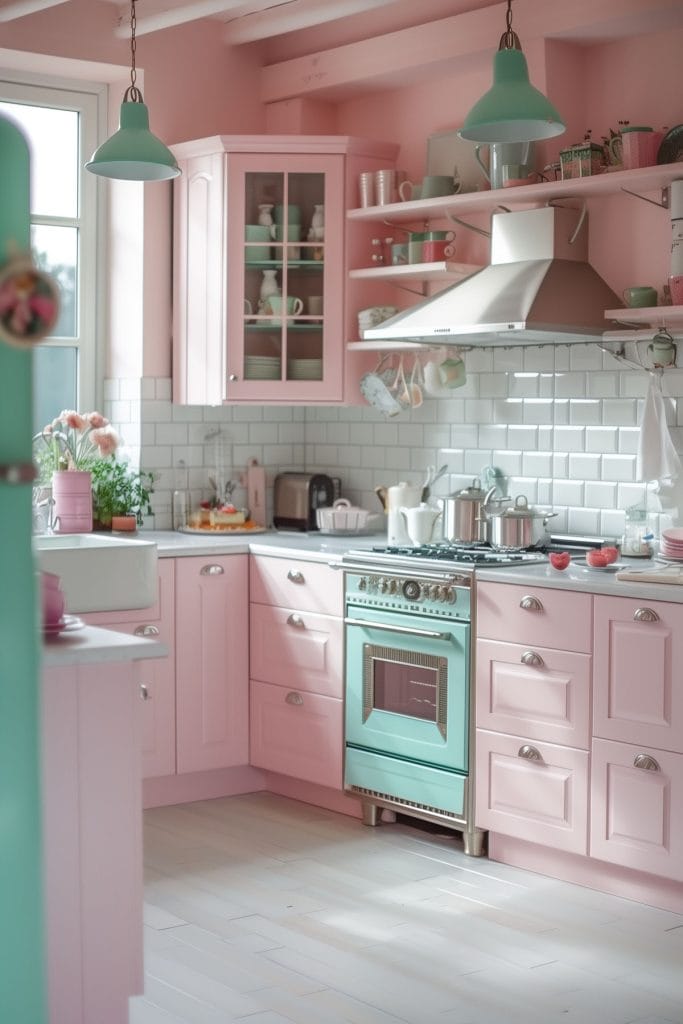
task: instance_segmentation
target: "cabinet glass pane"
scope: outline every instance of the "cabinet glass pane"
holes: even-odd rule
[[[245,176],[244,294],[244,380],[322,380],[324,309],[323,287],[325,175],[321,173],[248,172]]]

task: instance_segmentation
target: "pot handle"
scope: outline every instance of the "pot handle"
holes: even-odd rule
[[[551,512],[544,516],[543,521],[543,525],[545,526],[547,524],[548,520],[552,518],[557,516],[559,514],[556,512]]]

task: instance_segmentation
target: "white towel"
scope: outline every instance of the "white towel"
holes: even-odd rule
[[[681,471],[681,462],[672,442],[667,423],[665,405],[661,384],[661,375],[650,371],[650,380],[644,404],[641,424],[637,457],[636,475],[638,480],[647,482],[653,480],[676,479]]]

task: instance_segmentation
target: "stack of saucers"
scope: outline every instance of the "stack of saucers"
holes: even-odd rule
[[[245,358],[245,378],[249,380],[275,380],[280,379],[280,373],[281,361],[279,357],[275,356],[265,356],[247,355]]]
[[[660,549],[660,555],[666,559],[683,561],[683,528],[671,528],[662,531]]]
[[[293,380],[322,380],[322,359],[318,358],[290,358],[287,363],[288,373],[288,379]]]

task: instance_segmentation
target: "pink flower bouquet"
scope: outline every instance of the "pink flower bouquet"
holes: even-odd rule
[[[34,438],[34,444],[41,441],[45,447],[36,454],[42,468],[47,462],[52,470],[89,470],[97,459],[114,454],[119,443],[118,435],[107,419],[98,412],[83,414],[70,410],[63,410],[58,417],[48,424]]]

